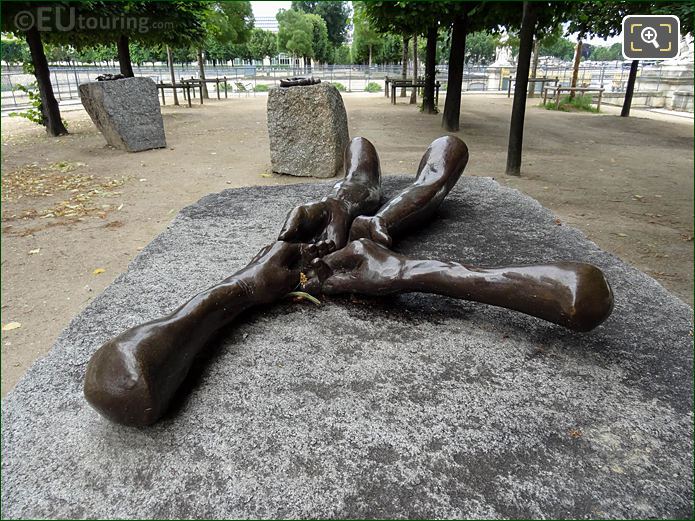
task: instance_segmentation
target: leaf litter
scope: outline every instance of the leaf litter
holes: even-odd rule
[[[75,171],[87,166],[83,163],[60,161],[43,167],[35,163],[24,165],[15,171],[2,173],[2,203],[28,202],[32,206],[19,211],[15,210],[3,211],[2,222],[24,219],[70,217],[77,218],[87,216],[105,217],[107,211],[115,209],[115,204],[103,204],[103,199],[119,196],[122,192],[113,190],[122,186],[133,177],[125,176],[118,178],[105,178]],[[37,204],[40,198],[58,197],[62,199],[50,206]]]

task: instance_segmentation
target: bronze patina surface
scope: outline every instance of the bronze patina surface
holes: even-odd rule
[[[412,259],[396,253],[368,239],[361,239],[352,242],[346,247],[321,259],[313,260],[315,277],[307,284],[308,290],[327,294],[354,293],[378,296],[409,292],[433,293],[488,304],[518,311],[578,331],[589,331],[603,322],[611,313],[613,306],[613,293],[602,271],[591,264],[575,262],[559,262],[550,264],[487,268],[483,268],[452,262]]]
[[[166,412],[172,398],[186,377],[196,356],[216,333],[235,319],[243,311],[258,304],[269,304],[281,298],[298,286],[301,272],[312,258],[324,255],[335,249],[333,243],[324,241],[310,245],[293,244],[279,241],[262,249],[246,267],[220,283],[198,294],[169,315],[133,327],[104,344],[92,357],[87,367],[84,388],[85,397],[101,414],[113,421],[129,425],[146,425],[155,422]]]
[[[315,242],[321,240],[332,240],[338,250],[347,244],[350,227],[354,219],[361,215],[375,213],[378,209],[382,198],[380,165],[378,155],[372,143],[361,137],[355,137],[349,144],[345,152],[345,178],[335,184],[331,192],[320,201],[312,202],[294,208],[288,215],[279,236],[279,240],[294,242]]]
[[[447,135],[436,140],[429,146],[420,163],[415,182],[380,207],[382,196],[379,158],[373,145],[364,138],[354,138],[345,151],[345,176],[324,199],[298,206],[288,214],[277,242],[261,250],[246,267],[220,283],[197,295],[167,316],[131,328],[105,344],[92,357],[87,368],[84,389],[86,398],[102,415],[118,423],[143,426],[155,422],[164,414],[189,371],[194,359],[215,334],[251,306],[271,304],[299,287],[310,293],[385,295],[408,292],[434,293],[511,309],[578,331],[591,330],[605,320],[612,312],[613,294],[602,272],[593,265],[575,262],[559,262],[539,265],[481,268],[453,262],[413,259],[391,251],[394,240],[427,222],[460,177],[468,160],[468,148],[460,139]]]
[[[427,222],[459,179],[468,161],[469,156],[467,147],[463,141],[453,136],[444,136],[433,141],[424,154],[419,165],[415,182],[409,187],[399,193],[383,205],[376,215],[369,217],[363,216],[354,220],[350,233],[350,239],[367,238],[389,247],[395,238]]]
[[[280,86],[283,87],[305,86],[314,85],[322,82],[320,79],[312,77],[308,78],[304,77],[295,77],[291,78],[280,79]]]

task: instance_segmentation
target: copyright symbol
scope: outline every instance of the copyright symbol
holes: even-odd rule
[[[22,31],[26,31],[32,28],[35,22],[34,17],[32,13],[28,11],[21,11],[16,14],[14,19],[14,23],[16,28]]]

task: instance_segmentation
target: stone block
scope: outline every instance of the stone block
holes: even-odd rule
[[[488,266],[571,260],[591,262],[603,269],[615,292],[615,309],[607,321],[590,333],[576,333],[513,311],[434,295],[411,294],[379,299],[321,298],[321,305],[287,300],[245,314],[227,330],[194,367],[174,411],[149,428],[130,428],[110,423],[88,405],[81,391],[87,362],[100,344],[127,328],[170,312],[191,296],[242,268],[261,247],[274,241],[289,208],[324,196],[327,184],[242,188],[212,194],[182,210],[172,223],[133,260],[127,270],[70,322],[48,355],[35,363],[2,403],[2,514],[7,519],[65,518],[208,519],[275,518],[570,518],[691,518],[693,506],[693,390],[692,309],[651,278],[600,249],[574,228],[556,225],[555,216],[533,199],[486,178],[464,176],[441,206],[431,224],[396,243],[398,251],[421,258],[435,258]],[[383,181],[386,197],[412,183],[412,176],[387,176]]]
[[[109,145],[132,152],[166,147],[165,134],[156,85],[152,79],[141,77],[119,79],[86,83],[79,86],[79,93],[83,105],[92,120],[103,135]]]
[[[271,89],[268,96],[267,113],[272,171],[283,174],[327,178],[342,174],[343,156],[349,141],[347,116],[341,95],[335,87],[326,83],[321,83],[314,85]]]

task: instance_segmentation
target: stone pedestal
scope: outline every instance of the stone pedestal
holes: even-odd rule
[[[349,141],[347,116],[341,95],[335,87],[326,83],[321,83],[316,85],[271,89],[268,96],[267,113],[272,171],[279,173],[298,176],[307,176],[321,178],[330,178],[342,173],[344,151]]]
[[[223,333],[191,372],[176,407],[160,422],[148,428],[130,428],[109,423],[87,404],[81,391],[87,362],[100,344],[127,328],[175,309],[185,300],[243,267],[262,246],[273,242],[290,207],[325,195],[326,184],[242,188],[213,194],[182,210],[169,227],[136,257],[125,272],[73,320],[46,357],[38,360],[2,402],[2,511],[4,518],[135,518],[139,519],[336,518],[690,518],[693,505],[693,392],[692,309],[646,275],[602,251],[577,230],[556,224],[554,215],[532,199],[483,177],[462,177],[429,226],[397,243],[398,251],[420,258],[454,259],[483,266],[512,265],[569,259],[594,263],[604,270],[616,296],[614,314],[593,332],[581,334],[508,310],[434,295],[411,294],[388,298],[321,298],[321,306],[286,300],[246,313]],[[386,198],[412,182],[412,176],[387,176],[383,181]]]
[[[93,122],[103,135],[109,145],[132,152],[166,147],[166,143],[156,84],[151,78],[133,77],[122,79],[92,82],[79,85],[79,92],[82,103]]]

